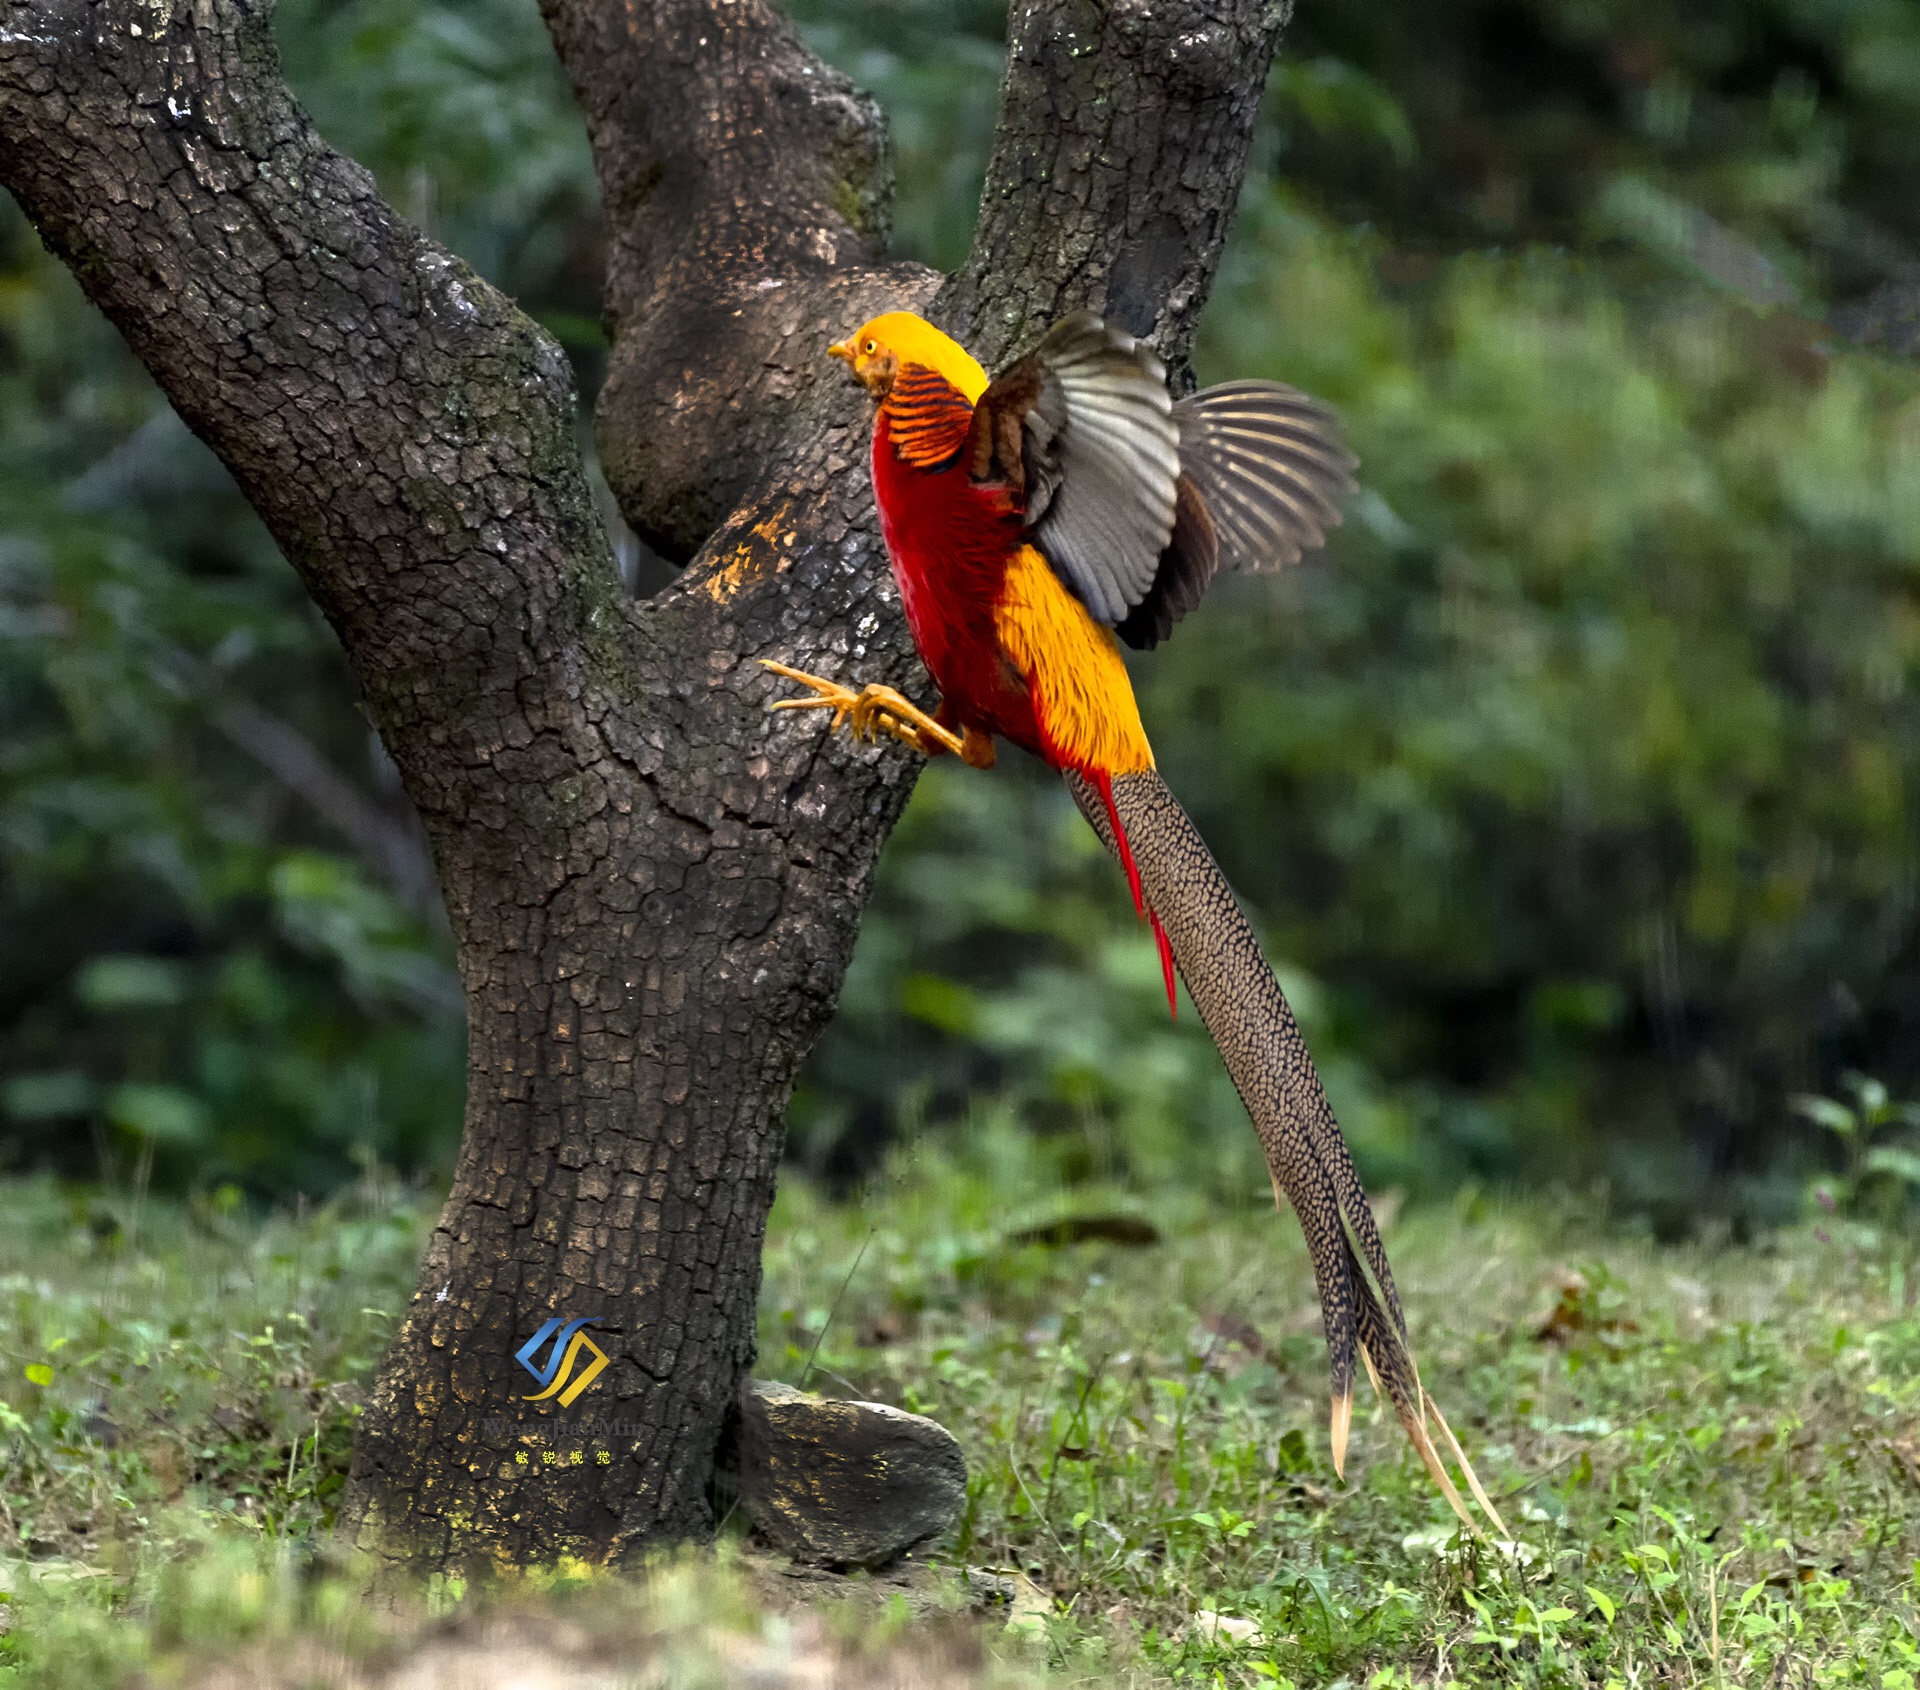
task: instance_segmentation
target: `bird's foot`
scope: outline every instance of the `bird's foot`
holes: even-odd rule
[[[831,732],[848,725],[856,739],[873,741],[882,730],[917,750],[929,753],[938,748],[962,756],[967,751],[964,740],[889,686],[873,683],[857,692],[836,682],[803,672],[773,660],[761,659],[763,667],[812,689],[815,696],[775,700],[770,709],[830,709],[833,713]]]

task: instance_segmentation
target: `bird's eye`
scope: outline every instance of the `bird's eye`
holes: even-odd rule
[[[878,348],[877,341],[870,339],[865,344],[863,350],[868,356],[877,353]]]

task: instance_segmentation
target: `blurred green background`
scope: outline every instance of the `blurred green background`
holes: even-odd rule
[[[1865,1070],[1906,1096],[1920,1085],[1920,375],[1920,11],[1905,0],[1302,0],[1264,106],[1253,175],[1203,333],[1199,377],[1280,377],[1338,403],[1363,461],[1364,490],[1326,556],[1282,579],[1229,581],[1136,676],[1163,767],[1263,926],[1370,1182],[1436,1191],[1466,1183],[1574,1181],[1671,1230],[1704,1210],[1767,1220],[1796,1202],[1813,1145],[1789,1100]],[[327,630],[231,485],[0,196],[0,1164],[122,1183],[325,1192],[368,1163],[443,1174],[458,1140],[463,1044],[457,988],[421,842]],[[790,1154],[832,1180],[857,1180],[892,1137],[987,1115],[1044,1134],[1063,1176],[1247,1197],[1266,1186],[1251,1133],[1190,1009],[1168,1023],[1153,955],[1112,870],[1050,776],[1010,755],[994,776],[935,766],[890,848],[840,1014],[794,1100]],[[329,138],[375,170],[392,201],[522,301],[569,346],[590,401],[600,371],[598,207],[581,126],[530,0],[281,0],[278,26],[291,79]],[[897,250],[948,267],[964,253],[993,119],[1005,9],[925,0],[803,0],[809,39],[882,99],[894,122]]]

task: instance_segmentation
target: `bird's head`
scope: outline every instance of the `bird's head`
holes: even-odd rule
[[[872,319],[845,340],[828,347],[829,353],[847,364],[854,378],[877,399],[886,399],[903,364],[923,364],[947,378],[972,402],[988,385],[984,370],[957,342],[912,312],[890,312]]]
[[[898,372],[900,360],[886,331],[892,319],[906,314],[894,313],[870,320],[846,340],[831,345],[828,349],[830,355],[846,363],[853,377],[877,399],[886,399]]]

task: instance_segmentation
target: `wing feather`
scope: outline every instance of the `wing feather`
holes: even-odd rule
[[[1003,483],[1020,502],[1035,543],[1089,610],[1131,644],[1150,648],[1196,605],[1218,570],[1278,570],[1322,545],[1354,488],[1355,458],[1343,442],[1336,413],[1295,389],[1271,382],[1236,380],[1173,403],[1166,390],[1164,368],[1151,349],[1087,311],[1067,316],[991,384],[974,409],[968,448],[973,479]]]
[[[1173,418],[1179,431],[1182,499],[1191,494],[1207,517],[1206,542],[1196,544],[1194,523],[1178,525],[1161,559],[1152,588],[1116,627],[1121,639],[1143,650],[1156,645],[1197,604],[1217,570],[1270,570],[1287,566],[1323,544],[1328,531],[1341,521],[1341,503],[1353,492],[1356,460],[1342,441],[1336,414],[1295,389],[1268,382],[1238,381],[1205,390],[1173,405]]]
[[[1335,413],[1298,391],[1275,383],[1238,381],[1211,388],[1181,401],[1174,410],[1180,432],[1182,469],[1199,485],[1220,532],[1222,569],[1269,570],[1284,567],[1324,544],[1327,531],[1341,521],[1341,505],[1354,490],[1355,456],[1344,446]]]
[[[1034,349],[993,383],[976,408],[972,471],[979,479],[1002,478],[1022,494],[1035,543],[1098,620],[1115,625],[1149,592],[1175,524],[1180,442],[1162,365],[1151,349],[1088,311],[1062,318]],[[1022,451],[1018,468],[1008,462],[1006,416],[1015,407],[1020,412]]]

